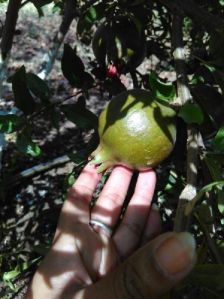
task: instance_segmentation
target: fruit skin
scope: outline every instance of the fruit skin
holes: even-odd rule
[[[140,170],[156,166],[161,162],[169,155],[173,148],[176,140],[175,111],[157,100],[149,91],[141,89],[132,89],[121,93],[113,98],[106,106],[99,116],[99,123],[98,130],[100,138],[100,143],[96,150],[92,153],[92,164],[99,164],[98,172],[101,172],[110,167],[116,164],[120,164],[125,165],[130,168]]]
[[[145,57],[146,53],[146,43],[144,33],[142,29],[140,24],[135,24],[135,22],[125,17],[117,17],[110,20],[107,20],[97,28],[92,40],[92,46],[93,52],[98,62],[105,67],[110,64],[114,65],[120,69],[126,65],[130,68],[136,68],[142,62]]]

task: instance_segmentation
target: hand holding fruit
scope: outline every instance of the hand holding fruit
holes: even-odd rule
[[[160,231],[160,218],[158,212],[151,207],[151,203],[156,181],[154,170],[143,171],[139,173],[134,193],[130,201],[120,225],[116,226],[121,210],[133,173],[130,169],[120,166],[115,167],[101,193],[91,213],[88,208],[94,191],[101,177],[98,173],[95,166],[88,163],[70,191],[62,209],[58,226],[52,246],[47,255],[35,274],[27,295],[27,299],[41,299],[45,298],[52,299],[89,299],[144,298],[151,299],[163,294],[180,281],[193,268],[195,261],[195,241],[189,233],[166,233],[151,241]]]

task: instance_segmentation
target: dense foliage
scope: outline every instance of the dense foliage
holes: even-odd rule
[[[1,42],[0,81],[0,99],[4,102],[3,84],[7,82],[11,84],[14,103],[13,107],[2,109],[0,113],[0,144],[1,156],[9,151],[11,157],[18,157],[18,153],[31,157],[32,161],[37,165],[44,153],[40,145],[34,141],[35,127],[39,119],[44,116],[55,128],[60,129],[61,119],[67,119],[75,124],[82,132],[90,134],[91,138],[82,150],[66,153],[75,164],[73,171],[66,176],[66,187],[71,184],[80,166],[85,164],[91,151],[95,148],[98,141],[97,130],[97,115],[88,106],[88,101],[94,91],[106,101],[115,95],[132,86],[150,90],[157,98],[173,107],[177,112],[177,123],[178,129],[176,145],[171,156],[157,168],[158,182],[155,201],[159,206],[163,218],[164,230],[190,230],[196,237],[198,244],[198,263],[191,275],[165,298],[224,298],[224,268],[223,261],[224,235],[223,231],[224,219],[224,116],[224,58],[223,54],[224,38],[224,0],[202,0],[198,1],[178,0],[116,0],[83,1],[77,0],[29,0],[1,0],[0,4],[6,2],[8,11],[7,15],[1,18],[0,32]],[[56,36],[52,36],[52,44],[46,47],[46,61],[40,68],[39,75],[26,70],[26,65],[22,65],[11,72],[9,60],[15,34],[20,34],[16,28],[17,19],[21,9],[32,3],[36,8],[40,18],[44,15],[46,6],[51,4],[52,12],[61,14],[61,24],[55,24],[58,29]],[[6,265],[9,255],[4,253],[4,247],[0,257],[1,277],[7,290],[3,295],[18,291],[14,282],[39,262],[41,254],[27,253],[26,260],[18,258],[12,261],[10,270]],[[61,61],[61,69],[65,78],[73,89],[74,93],[59,101],[52,101],[53,90],[49,87],[48,77],[58,56]],[[10,165],[3,163],[1,171],[1,190],[2,202],[7,201],[8,192],[16,178],[18,184],[22,184],[21,174],[10,172]],[[74,19],[76,27],[71,43],[62,43]],[[94,35],[98,29],[98,37],[92,42]],[[58,54],[60,47],[64,50],[62,56]],[[121,28],[117,21],[126,23]],[[79,45],[88,55],[83,55]],[[32,176],[37,175],[33,170]]]

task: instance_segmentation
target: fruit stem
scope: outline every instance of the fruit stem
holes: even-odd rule
[[[114,161],[111,157],[109,153],[109,151],[105,150],[105,148],[100,144],[99,144],[95,151],[90,155],[90,159],[93,159],[89,162],[94,165],[98,165],[97,170],[98,173],[104,172],[105,170],[113,165],[114,165]]]

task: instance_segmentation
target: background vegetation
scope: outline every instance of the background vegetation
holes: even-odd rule
[[[0,0],[0,29],[1,47],[0,70],[0,169],[1,173],[0,198],[1,207],[0,212],[0,298],[23,298],[28,281],[50,244],[67,187],[72,184],[98,141],[96,126],[98,114],[107,101],[114,95],[126,89],[136,87],[150,89],[159,99],[167,102],[176,109],[178,114],[177,123],[178,131],[176,145],[172,154],[157,168],[158,182],[154,200],[158,205],[162,215],[164,231],[171,230],[190,230],[196,237],[198,249],[198,262],[191,276],[163,298],[224,298],[224,267],[223,263],[224,239],[224,170],[224,68],[224,0],[148,0],[118,1],[102,0],[97,1],[63,0]],[[107,65],[99,64],[94,55],[91,42],[95,31],[103,21],[119,16],[130,19],[144,32],[146,40],[146,55],[141,65],[137,67],[124,67],[119,75],[108,74]],[[107,178],[105,174],[102,181],[101,187]]]

